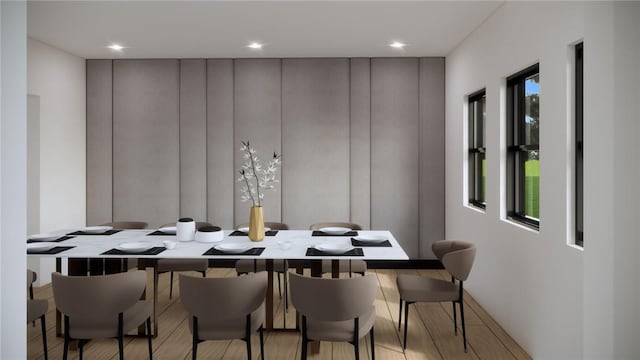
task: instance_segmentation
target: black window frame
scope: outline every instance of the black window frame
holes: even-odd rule
[[[482,175],[482,160],[486,159],[485,135],[486,123],[485,115],[486,101],[486,89],[483,89],[468,96],[468,107],[467,111],[468,117],[468,199],[469,204],[482,209],[486,209],[486,192],[484,192],[484,199],[482,199],[483,189],[486,185]]]
[[[583,65],[583,41],[575,45],[575,76],[574,80],[575,92],[575,222],[575,243],[577,246],[584,247],[583,234],[583,197],[584,193],[583,186],[583,112],[584,108],[583,97],[584,84]]]
[[[526,124],[525,119],[525,80],[540,73],[539,62],[507,78],[507,176],[507,215],[509,219],[538,230],[540,225],[540,220],[525,215],[525,163],[529,151],[540,151],[539,144],[526,144],[525,137]]]

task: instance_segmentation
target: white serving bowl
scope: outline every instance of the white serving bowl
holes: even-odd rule
[[[235,254],[239,253],[243,253],[251,248],[251,245],[247,244],[237,243],[224,243],[213,246],[215,249],[223,252]]]
[[[352,231],[352,229],[343,227],[323,227],[325,228],[320,228],[319,231],[329,235],[341,235],[346,233]]]
[[[354,249],[354,247],[350,245],[339,243],[321,243],[323,244],[319,244],[315,245],[315,248],[320,251],[330,254],[343,254],[353,249]]]
[[[380,235],[358,235],[360,236],[356,236],[352,239],[365,243],[373,243],[371,244],[377,243],[381,243],[387,240],[388,240],[387,237]]]
[[[216,226],[210,226],[212,227],[207,226],[202,228],[197,231],[195,235],[195,239],[197,242],[210,243],[214,243],[222,241],[224,238],[224,234],[221,228]]]
[[[116,248],[121,251],[129,253],[138,253],[143,252],[152,248],[153,246],[154,245],[148,242],[129,242],[127,243],[123,243],[119,244]]]
[[[57,246],[57,243],[53,242],[37,242],[35,243],[28,243],[27,246],[27,252],[34,251],[46,251],[51,249],[56,246]]]
[[[176,226],[166,226],[168,227],[163,227],[158,229],[158,231],[159,231],[166,234],[176,234]]]
[[[81,230],[86,233],[94,234],[98,234],[103,233],[107,231],[111,230],[114,228],[111,226],[90,226],[85,228]]]

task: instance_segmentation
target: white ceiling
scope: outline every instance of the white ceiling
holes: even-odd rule
[[[417,1],[293,1],[289,2],[259,1],[70,1],[28,1],[28,36],[85,58],[201,58],[286,57],[376,57],[399,56],[445,56],[499,7],[504,1],[445,1],[441,2]],[[128,47],[120,55],[105,47],[114,41]],[[251,41],[258,41],[266,44],[262,50],[252,51],[245,46]],[[387,45],[393,41],[402,41],[409,45],[403,50],[392,49]]]

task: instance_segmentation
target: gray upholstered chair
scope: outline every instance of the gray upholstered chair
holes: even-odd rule
[[[180,274],[180,285],[181,301],[187,311],[189,320],[189,326],[192,333],[192,360],[197,358],[197,347],[200,342],[208,340],[222,340],[241,339],[246,342],[248,359],[252,360],[251,349],[251,334],[259,331],[260,339],[261,360],[264,360],[264,348],[263,325],[265,317],[265,300],[267,288],[267,272],[261,272],[240,277],[212,278],[199,278]]]
[[[101,225],[104,226],[110,226],[116,229],[130,230],[131,229],[143,229],[147,228],[148,224],[148,223],[140,221],[114,221],[116,222],[111,222],[103,224]]]
[[[205,277],[209,264],[207,259],[159,259],[157,262],[157,270],[154,275],[157,284],[159,274],[170,272],[170,299],[172,298],[173,286],[174,272],[190,271],[194,271],[202,273],[202,276]],[[213,226],[207,222],[196,221],[196,229],[207,226]],[[163,227],[175,226],[177,223],[168,223],[160,226]]]
[[[266,270],[266,264],[264,260],[241,259],[236,262],[235,266],[237,274],[239,275]],[[280,276],[282,275],[284,279],[285,291],[285,307],[288,307],[287,291],[288,285],[287,275],[288,267],[288,262],[283,259],[276,259],[274,262],[274,270],[278,275],[278,285],[279,295],[282,296],[281,281]],[[265,222],[264,225],[272,230],[288,230],[289,228],[287,224],[276,222]],[[248,227],[250,224],[239,224],[236,228]]]
[[[400,331],[401,325],[403,301],[405,308],[404,346],[406,350],[409,305],[418,302],[443,302],[452,301],[453,307],[454,334],[457,334],[457,326],[456,303],[459,304],[463,337],[464,350],[467,351],[466,332],[464,319],[463,292],[463,282],[467,280],[473,264],[476,252],[476,248],[474,244],[462,241],[445,240],[432,243],[432,250],[436,256],[442,263],[447,271],[451,274],[453,280],[449,281],[414,275],[398,275],[397,284],[400,296],[399,324],[398,328]],[[459,281],[457,285],[454,280]]]
[[[27,323],[31,322],[34,323],[36,319],[40,319],[41,323],[42,337],[44,353],[44,359],[48,360],[48,355],[46,333],[46,328],[45,315],[48,309],[48,301],[45,299],[33,299],[33,289],[32,285],[36,278],[35,272],[27,269],[27,286],[30,291],[30,299],[27,299]]]
[[[339,273],[347,273],[351,276],[352,273],[356,273],[364,275],[367,270],[367,265],[365,261],[361,260],[339,260]],[[359,224],[344,222],[326,222],[324,223],[315,223],[310,226],[310,230],[318,230],[325,227],[340,227],[349,228],[353,230],[362,230],[362,228]],[[332,273],[332,264],[330,260],[322,260],[322,273]]]
[[[82,359],[83,345],[87,339],[106,338],[118,338],[120,360],[124,360],[124,334],[136,328],[146,322],[149,358],[152,359],[151,315],[153,310],[151,301],[143,301],[139,300],[145,288],[146,282],[146,271],[132,271],[102,276],[65,276],[58,273],[52,273],[52,282],[55,304],[64,315],[64,342],[63,359],[67,359],[69,343],[72,339],[78,339],[79,358]]]
[[[309,341],[345,341],[354,345],[355,358],[359,360],[359,340],[369,332],[371,343],[371,358],[375,360],[374,326],[376,315],[374,303],[377,290],[377,279],[372,275],[354,278],[334,279],[307,277],[296,274],[290,274],[292,304],[300,312],[302,319],[302,346],[301,359],[307,359],[307,345]]]

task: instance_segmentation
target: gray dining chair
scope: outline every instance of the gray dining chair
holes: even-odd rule
[[[292,304],[300,312],[302,320],[302,344],[301,359],[305,360],[307,356],[307,346],[309,341],[314,341],[350,342],[354,347],[355,359],[359,359],[359,340],[369,334],[371,343],[371,359],[375,360],[374,326],[376,315],[374,303],[377,290],[377,279],[372,275],[354,278],[332,279],[308,277],[292,273],[290,279]]]
[[[45,299],[33,299],[33,287],[32,285],[36,278],[35,272],[31,270],[27,269],[27,286],[30,291],[30,299],[27,299],[27,324],[30,322],[34,323],[36,319],[40,319],[44,354],[44,359],[48,360],[48,353],[46,333],[46,326],[45,315],[48,309],[48,301]]]
[[[279,296],[282,297],[281,276],[284,278],[285,298],[285,308],[288,308],[288,280],[287,273],[289,268],[287,260],[283,259],[274,259],[274,270],[278,275],[278,284]],[[241,275],[253,272],[264,271],[266,270],[266,264],[265,260],[261,260],[241,259],[236,262],[235,266],[237,274]],[[276,222],[265,222],[263,226],[268,227],[272,230],[288,230],[289,228],[287,224]],[[250,226],[248,224],[241,224],[236,227],[236,229]]]
[[[94,276],[65,276],[58,273],[52,273],[52,283],[55,304],[64,315],[64,342],[63,359],[67,360],[69,344],[72,339],[78,340],[79,359],[83,357],[83,347],[87,339],[106,338],[117,338],[119,347],[119,359],[124,360],[124,334],[136,328],[146,322],[149,358],[152,359],[152,337],[151,330],[152,302],[147,300],[139,300],[145,289],[146,283],[146,272],[138,270],[108,275]]]
[[[260,272],[239,277],[211,278],[199,278],[180,274],[180,284],[179,282],[182,303],[188,313],[189,327],[192,333],[192,360],[197,359],[197,347],[200,342],[210,340],[224,340],[241,339],[246,342],[247,358],[252,360],[251,335],[258,331],[260,338],[261,359],[264,360],[264,346],[263,325],[265,317],[265,300],[267,288],[267,272]]]
[[[400,296],[399,313],[399,331],[401,327],[403,302],[405,307],[404,315],[405,319],[403,348],[406,349],[409,305],[418,302],[446,302],[451,301],[453,305],[453,318],[454,332],[457,336],[457,325],[456,302],[459,306],[463,336],[464,349],[467,353],[466,331],[464,317],[463,282],[467,280],[475,258],[476,248],[474,244],[465,241],[443,240],[432,243],[432,250],[452,277],[451,281],[448,281],[415,275],[398,275],[397,280],[397,285]],[[454,281],[458,279],[458,285]]]
[[[110,222],[102,224],[101,226],[110,226],[114,228],[115,229],[125,230],[140,229],[146,229],[148,225],[148,223],[147,222],[137,221],[113,221],[115,222]]]
[[[352,277],[352,273],[356,273],[364,276],[364,275],[367,270],[367,265],[365,261],[361,260],[339,260],[339,273],[348,273]],[[362,227],[358,224],[346,222],[324,222],[322,223],[315,223],[310,226],[310,230],[316,231],[326,227],[340,227],[349,228],[353,230],[362,230]],[[323,274],[332,272],[332,264],[331,260],[322,260],[322,272]]]
[[[194,271],[199,272],[205,277],[209,266],[208,259],[158,259],[155,273],[154,276],[157,284],[159,274],[170,272],[170,300],[172,297],[174,278],[174,272]],[[212,226],[209,222],[196,221],[196,229],[208,226]],[[168,223],[161,226],[164,227],[174,226],[177,224],[175,223]]]

